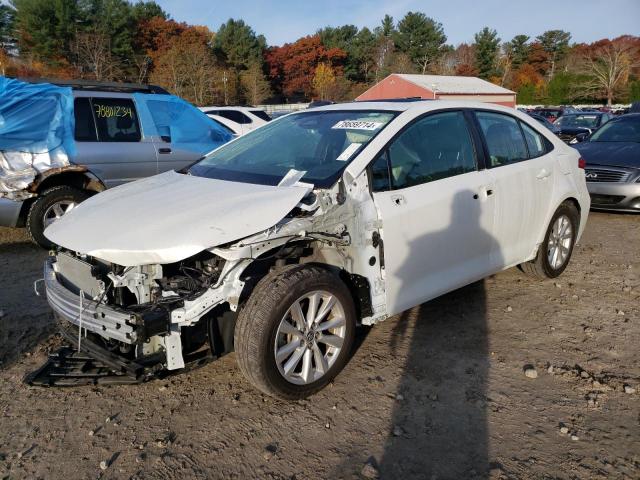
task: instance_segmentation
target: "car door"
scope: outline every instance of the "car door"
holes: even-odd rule
[[[551,154],[547,154],[547,143],[541,135],[525,123],[509,115],[493,111],[476,111],[475,115],[484,140],[487,165],[494,187],[496,206],[494,235],[500,246],[493,254],[492,264],[501,269],[521,263],[530,258],[534,251],[540,230],[547,227],[544,224],[553,195],[553,188],[556,174],[556,163]],[[531,143],[532,154],[529,153],[528,141]]]
[[[86,165],[108,188],[134,180],[157,174],[157,164],[155,148],[151,139],[142,137],[140,124],[134,102],[129,98],[99,97],[79,97],[74,100],[75,123],[75,134],[77,153],[74,162],[81,165]]]
[[[395,314],[446,292],[484,277],[491,271],[490,255],[494,242],[492,235],[495,204],[490,177],[486,171],[479,169],[476,149],[465,115],[462,111],[447,111],[427,115],[415,121],[398,135],[373,163],[370,168],[374,201],[378,209],[382,225],[387,309],[390,314]]]

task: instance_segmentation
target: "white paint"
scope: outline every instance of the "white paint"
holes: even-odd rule
[[[46,229],[45,234],[50,240],[66,248],[124,266],[175,262],[191,256],[205,249],[237,240],[275,225],[302,199],[309,189],[301,186],[275,187],[210,179],[180,174],[172,171],[108,190],[89,199]]]

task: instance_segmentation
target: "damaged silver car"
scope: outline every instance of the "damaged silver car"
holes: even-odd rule
[[[558,276],[567,266],[574,244],[584,228],[590,203],[577,153],[526,116],[508,108],[460,102],[389,102],[334,105],[289,115],[222,146],[186,170],[172,171],[105,191],[89,199],[46,229],[45,236],[61,247],[48,258],[45,267],[46,296],[55,313],[74,326],[78,345],[120,362],[121,369],[140,379],[190,366],[203,350],[218,356],[235,349],[238,364],[249,381],[264,393],[288,399],[302,398],[323,388],[348,362],[357,324],[371,325],[394,314],[507,267],[524,263],[526,270],[542,278]]]

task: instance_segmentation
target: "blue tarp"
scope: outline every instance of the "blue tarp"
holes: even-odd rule
[[[39,84],[28,83],[0,76],[0,196],[5,195],[10,196],[28,186],[38,173],[53,168],[69,165],[69,157],[75,155],[73,101],[72,88],[64,88],[45,83]]]
[[[33,84],[0,76],[0,151],[16,151],[43,154],[61,148],[66,152],[67,156],[75,156],[74,131],[73,98],[71,87],[60,87],[46,83]]]
[[[136,93],[134,96],[137,104],[144,102],[152,118],[150,122],[142,122],[157,130],[151,133],[147,125],[145,135],[153,135],[170,137],[172,145],[179,147],[183,145],[192,149],[198,144],[202,145],[202,153],[206,153],[231,140],[233,136],[192,105],[178,97],[167,95],[148,94]]]

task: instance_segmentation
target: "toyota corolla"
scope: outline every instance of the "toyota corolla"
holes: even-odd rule
[[[193,353],[205,348],[217,356],[234,349],[239,368],[257,389],[288,400],[304,397],[326,386],[348,362],[357,325],[371,325],[428,300],[514,265],[539,278],[553,278],[563,273],[587,221],[589,199],[579,154],[528,116],[508,107],[468,102],[414,102],[362,102],[328,106],[289,115],[220,147],[183,172],[172,171],[109,190],[90,198],[44,232],[59,247],[45,262],[46,294],[52,309],[72,328],[79,344],[105,359],[119,358],[122,370],[144,379],[154,372],[179,370],[190,364]]]

